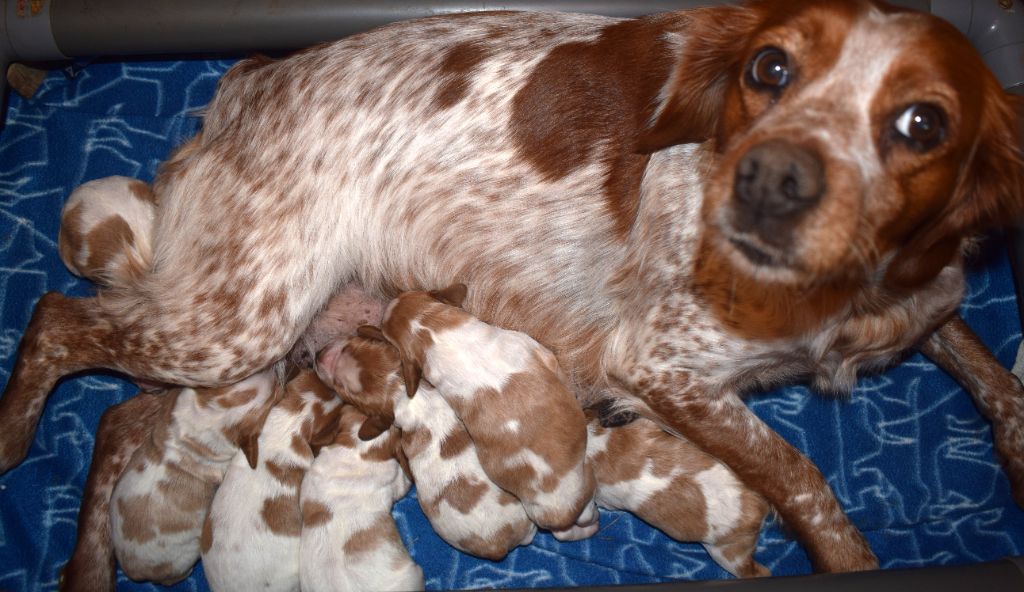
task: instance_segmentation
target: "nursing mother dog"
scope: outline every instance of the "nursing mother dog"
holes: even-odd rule
[[[45,398],[59,376],[93,366],[111,368],[148,381],[207,387],[237,382],[282,358],[331,294],[354,283],[383,298],[407,290],[468,284],[465,310],[491,324],[527,333],[554,352],[583,401],[607,397],[683,436],[728,465],[745,484],[767,497],[805,547],[817,570],[836,571],[875,568],[877,560],[813,464],[751,413],[741,394],[804,378],[826,392],[849,392],[859,371],[882,368],[917,347],[962,381],[989,419],[1017,500],[1024,503],[1024,392],[955,314],[963,289],[963,251],[975,233],[1017,217],[1022,209],[1020,157],[1011,103],[964,37],[943,21],[873,1],[769,0],[626,20],[571,14],[506,12],[438,17],[395,24],[277,60],[244,60],[226,74],[205,114],[203,131],[171,157],[153,184],[158,204],[152,269],[90,299],[46,294],[37,306],[0,405],[0,467],[7,470],[24,458]]]

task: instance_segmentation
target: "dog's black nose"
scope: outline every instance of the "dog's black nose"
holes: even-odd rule
[[[753,146],[740,160],[736,172],[734,191],[736,222],[740,230],[755,230],[771,243],[780,238],[772,235],[777,232],[790,230],[800,216],[819,201],[825,190],[824,168],[821,160],[815,152],[784,140],[770,140]]]

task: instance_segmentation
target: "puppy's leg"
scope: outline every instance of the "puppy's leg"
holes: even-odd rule
[[[674,373],[657,379],[644,381],[648,389],[635,389],[665,427],[684,437],[731,468],[746,486],[763,495],[776,509],[804,545],[816,570],[829,572],[852,571],[878,568],[878,562],[863,536],[847,517],[821,473],[812,462],[778,435],[753,414],[735,393],[711,394],[698,389]]]
[[[109,505],[113,489],[135,451],[150,434],[150,428],[162,408],[163,398],[154,395],[140,394],[107,410],[102,417],[97,430],[92,461],[83,496],[78,521],[77,538],[73,554],[62,572],[59,589],[65,592],[93,592],[115,589],[115,561],[112,544]]]
[[[992,424],[994,445],[1009,479],[1013,495],[1018,505],[1024,508],[1024,388],[1019,380],[1005,368],[998,361],[959,315],[955,315],[927,339],[921,346],[921,351],[962,385],[971,395],[979,410]]]

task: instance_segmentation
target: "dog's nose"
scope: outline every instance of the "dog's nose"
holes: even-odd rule
[[[737,167],[734,188],[734,197],[738,222],[748,230],[756,229],[762,234],[774,231],[780,222],[795,222],[799,215],[809,209],[819,201],[825,191],[824,167],[818,155],[811,150],[784,140],[775,139],[755,145],[741,158]]]

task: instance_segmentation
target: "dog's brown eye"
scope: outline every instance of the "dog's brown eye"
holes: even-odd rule
[[[929,150],[941,142],[945,134],[945,117],[941,109],[934,105],[923,103],[912,105],[902,112],[894,121],[894,126],[899,135],[914,148],[920,150]]]
[[[776,91],[785,87],[789,82],[790,74],[787,54],[779,48],[773,47],[766,47],[758,52],[751,62],[748,71],[748,77],[752,85],[768,90]]]

